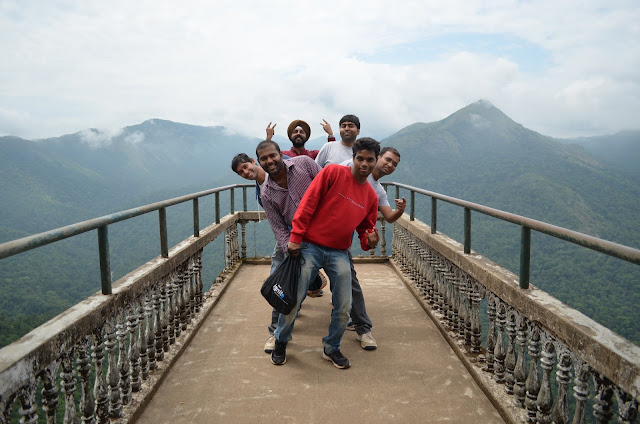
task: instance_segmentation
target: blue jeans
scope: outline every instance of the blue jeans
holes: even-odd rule
[[[273,252],[271,256],[271,265],[270,274],[272,274],[279,265],[284,261],[285,255],[276,242]],[[279,313],[276,309],[272,309],[271,318],[271,322],[268,328],[270,335],[273,335],[278,323]]]
[[[323,344],[325,352],[329,354],[339,350],[342,337],[349,319],[352,298],[351,275],[351,269],[348,250],[339,250],[307,243],[302,243],[300,252],[303,262],[299,279],[296,305],[288,315],[279,314],[278,326],[274,334],[277,340],[285,343],[291,340],[291,335],[298,309],[306,296],[309,285],[315,278],[319,269],[323,268],[330,281],[333,308],[327,336],[323,337]]]

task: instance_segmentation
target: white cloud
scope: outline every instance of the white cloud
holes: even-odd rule
[[[601,1],[461,1],[396,2],[370,1],[313,3],[286,1],[267,3],[255,1],[109,2],[66,1],[62,2],[0,1],[0,132],[31,138],[55,136],[90,127],[118,128],[156,117],[198,125],[222,125],[243,134],[261,137],[269,120],[277,123],[281,135],[291,119],[302,118],[312,124],[312,136],[320,135],[322,117],[335,124],[344,113],[358,114],[366,131],[387,135],[410,123],[436,121],[480,98],[486,98],[523,125],[550,135],[598,134],[639,126],[632,112],[640,109],[640,27],[640,6],[634,1],[612,1],[603,9]],[[442,36],[459,35],[460,41],[442,46]],[[473,42],[475,36],[492,36],[490,46]],[[369,57],[389,57],[388,62],[370,61]],[[391,59],[402,52],[402,62]],[[518,56],[508,55],[516,45]]]
[[[123,133],[123,129],[85,129],[80,132],[80,137],[81,141],[87,144],[93,148],[108,146],[112,144],[114,138],[118,137]]]

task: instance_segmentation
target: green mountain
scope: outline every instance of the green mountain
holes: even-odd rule
[[[559,140],[566,143],[573,143],[583,147],[588,152],[599,160],[611,167],[628,174],[637,180],[640,178],[640,130],[630,130],[618,132],[617,134],[594,137],[584,137],[571,139]]]
[[[636,179],[590,154],[582,146],[562,142],[527,129],[512,120],[488,102],[482,100],[465,107],[440,122],[414,124],[383,140],[383,145],[395,146],[403,154],[399,167],[389,179],[539,220],[633,247],[640,248],[640,188]],[[636,306],[640,300],[640,267],[533,232],[532,241],[531,279],[532,283],[636,343],[640,343],[640,328]],[[473,212],[472,217],[472,248],[518,274],[519,268],[519,244],[520,228]],[[463,210],[439,201],[438,214],[438,229],[462,242]],[[430,203],[420,195],[416,215],[430,223]]]

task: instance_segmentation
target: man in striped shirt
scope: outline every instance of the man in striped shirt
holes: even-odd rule
[[[276,240],[276,245],[272,258],[271,272],[273,272],[284,259],[288,244],[293,217],[302,198],[308,187],[320,170],[319,166],[310,157],[303,155],[283,160],[283,156],[277,143],[266,139],[257,145],[256,155],[261,166],[268,175],[266,182],[262,187],[261,194],[262,203]],[[271,323],[268,329],[270,334],[265,344],[264,352],[271,353],[275,344],[274,332],[277,326],[279,313],[273,308]]]

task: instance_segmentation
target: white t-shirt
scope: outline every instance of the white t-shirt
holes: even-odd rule
[[[387,195],[386,191],[380,182],[374,179],[372,174],[368,175],[367,180],[374,190],[378,198],[378,207],[385,206],[390,206]],[[343,161],[340,165],[349,166],[349,167],[353,165],[353,159]]]
[[[327,164],[340,164],[345,161],[353,158],[353,151],[352,147],[345,146],[340,142],[328,142],[323,145],[315,160],[317,164],[324,168]]]

